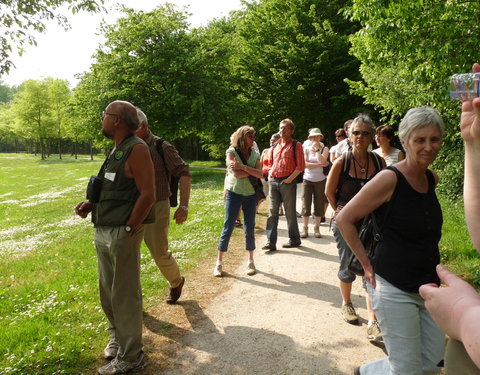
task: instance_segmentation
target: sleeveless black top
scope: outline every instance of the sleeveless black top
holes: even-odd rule
[[[350,175],[350,168],[352,155],[351,152],[345,152],[343,155],[342,171],[341,172],[336,194],[337,201],[336,202],[336,208],[334,218],[343,208],[361,189],[369,181],[382,169],[381,158],[378,154],[368,151],[367,152],[368,162],[370,162],[370,158],[373,160],[375,168],[372,174],[366,178],[360,178]]]
[[[429,283],[441,284],[435,269],[440,260],[438,244],[440,239],[443,221],[442,211],[435,192],[435,182],[433,174],[430,170],[426,171],[428,182],[428,193],[420,193],[413,189],[403,174],[394,167],[390,166],[386,169],[394,170],[397,175],[397,184],[392,197],[392,206],[386,222],[383,223],[382,240],[377,247],[373,263],[375,272],[394,286],[406,292],[418,293],[418,289],[422,284]],[[383,219],[386,203],[376,211],[381,222]]]

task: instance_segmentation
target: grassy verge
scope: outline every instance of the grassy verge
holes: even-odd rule
[[[464,214],[464,207],[462,202],[455,202],[441,197],[444,222],[442,234],[442,238],[440,244],[441,262],[445,265],[453,272],[460,276],[474,285],[480,291],[480,258],[477,251],[474,248],[467,230]]]
[[[93,228],[89,221],[76,217],[73,212],[74,205],[84,198],[85,187],[90,175],[97,173],[102,160],[70,159],[41,161],[30,155],[0,154],[0,263],[0,368],[1,374],[79,374],[89,372],[105,343],[106,335],[106,323],[99,304],[97,285],[96,256],[93,244]],[[184,273],[195,266],[206,256],[213,258],[223,220],[223,207],[222,192],[224,171],[192,169],[193,181],[189,220],[182,226],[171,225],[171,247]],[[158,271],[147,249],[142,247],[142,283],[146,310],[158,303],[159,294],[168,292],[167,283]]]

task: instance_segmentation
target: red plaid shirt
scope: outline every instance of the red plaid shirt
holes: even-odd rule
[[[293,138],[286,141],[284,141],[281,137],[277,142],[273,149],[273,160],[269,160],[269,165],[272,177],[281,178],[287,177],[291,175],[295,169],[303,171],[305,167],[305,161],[301,142],[296,142],[295,156],[296,160],[294,159],[293,146]]]

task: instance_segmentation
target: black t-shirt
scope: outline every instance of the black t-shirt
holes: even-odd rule
[[[436,273],[435,267],[440,261],[438,244],[441,237],[441,232],[443,221],[442,211],[435,192],[435,182],[433,174],[430,170],[426,171],[429,187],[427,193],[420,193],[413,189],[401,172],[397,170],[397,184],[392,199],[392,205],[387,220],[383,225],[382,232],[382,240],[377,247],[373,262],[375,272],[390,283],[403,291],[417,293],[420,286],[426,283],[435,283],[439,285],[440,281]],[[383,220],[386,203],[377,210],[379,221]],[[395,167],[387,167],[392,171]]]

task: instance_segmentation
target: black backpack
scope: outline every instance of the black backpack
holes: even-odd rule
[[[167,168],[165,160],[165,158],[163,150],[163,144],[165,140],[161,138],[159,138],[156,143],[156,147],[158,152],[162,158],[164,164],[165,170],[170,182],[170,188],[171,194],[169,198],[170,202],[170,207],[176,207],[178,204],[178,191],[179,179],[173,175],[170,175]]]

